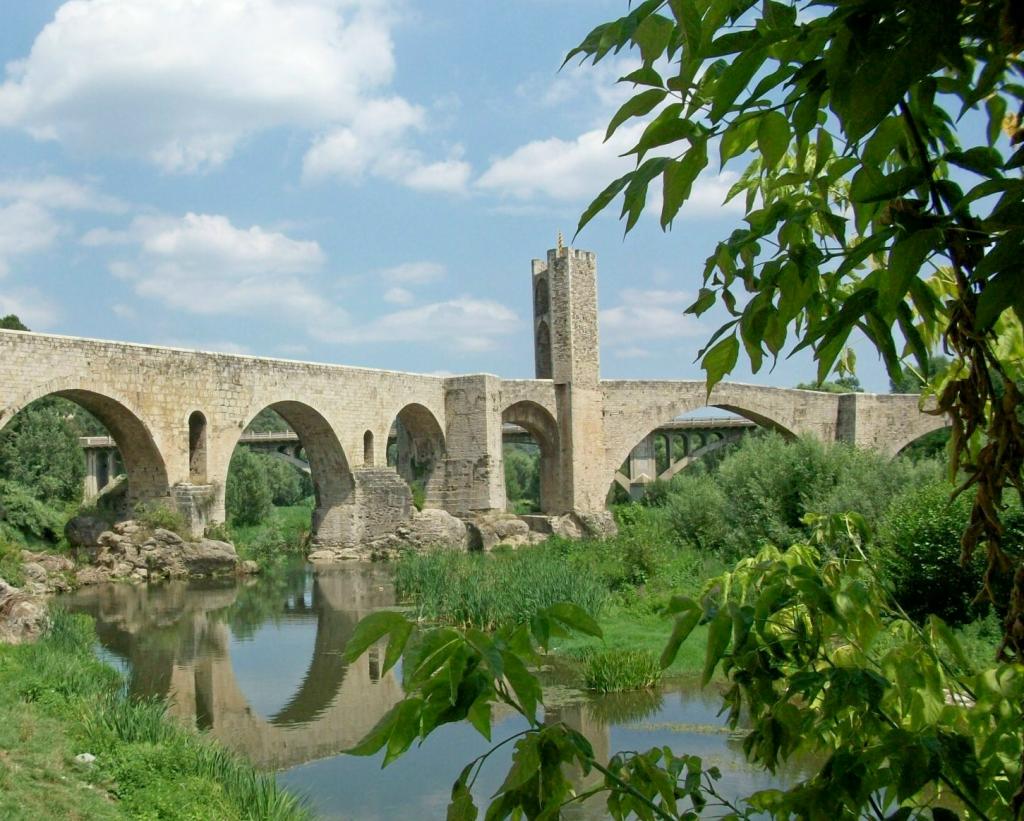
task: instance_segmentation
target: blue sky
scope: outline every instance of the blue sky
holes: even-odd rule
[[[422,372],[489,372],[508,377],[532,377],[529,259],[544,256],[560,229],[569,237],[587,201],[629,166],[620,158],[635,130],[624,126],[609,145],[602,142],[604,125],[629,91],[613,82],[629,69],[630,56],[558,72],[564,54],[596,24],[625,12],[625,0],[177,0],[35,0],[4,3],[0,51],[6,69],[0,87],[0,313],[17,312],[33,330]],[[670,233],[662,233],[652,212],[625,238],[613,212],[592,222],[574,244],[598,253],[603,375],[608,378],[700,378],[695,353],[716,325],[714,314],[697,321],[681,313],[696,293],[705,256],[741,219],[737,207],[721,203],[737,168],[705,175]],[[805,356],[752,377],[743,362],[732,378],[785,386],[810,378],[814,368]],[[875,355],[861,350],[858,373],[868,389],[888,389]]]

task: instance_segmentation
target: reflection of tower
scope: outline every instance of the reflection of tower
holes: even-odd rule
[[[594,253],[563,246],[560,234],[556,248],[548,251],[546,260],[534,260],[532,266],[536,378],[550,378],[554,382],[561,449],[561,472],[563,483],[563,498],[571,500],[571,509],[582,511],[602,510],[607,488],[602,486],[602,469],[604,462],[603,421],[602,416],[603,401],[600,389],[596,257]]]

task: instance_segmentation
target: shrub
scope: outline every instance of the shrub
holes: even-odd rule
[[[980,556],[967,568],[960,565],[960,537],[967,523],[971,503],[965,494],[950,502],[951,486],[944,482],[934,482],[922,487],[910,489],[895,500],[881,527],[876,554],[883,570],[893,585],[894,597],[913,619],[920,620],[929,614],[937,615],[950,624],[968,623],[980,615],[979,609],[971,603],[982,587],[983,562]]]
[[[0,579],[16,587],[22,587],[25,581],[22,569],[21,547],[6,540],[0,535]]]
[[[228,517],[237,524],[256,524],[270,516],[273,499],[264,461],[246,447],[236,448],[230,463],[226,491],[226,505]]]
[[[672,492],[666,505],[666,515],[671,526],[680,539],[702,550],[722,550],[728,534],[728,503],[726,495],[710,476],[705,475],[691,476],[679,474],[672,479]]]
[[[186,539],[191,537],[191,530],[183,515],[168,504],[157,502],[145,503],[139,502],[134,509],[134,518],[147,528],[154,529],[158,528],[171,531]]]
[[[280,506],[289,506],[297,504],[304,496],[303,485],[299,471],[293,466],[280,459],[269,455],[256,453],[256,457],[262,464],[265,471],[273,505]]]
[[[584,652],[580,658],[583,677],[588,689],[604,692],[617,692],[652,688],[660,682],[662,672],[658,660],[651,654],[645,651],[616,649],[601,649]]]
[[[38,538],[57,541],[63,533],[63,518],[60,513],[37,499],[27,488],[19,483],[0,479],[0,522],[20,534],[30,534]]]

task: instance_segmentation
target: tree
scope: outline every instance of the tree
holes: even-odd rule
[[[78,441],[79,433],[68,414],[66,401],[48,397],[35,401],[18,413],[0,434],[0,477],[17,483],[38,500],[49,503],[58,502],[73,502],[81,499],[85,472],[85,459]]]
[[[863,392],[863,388],[860,383],[859,379],[853,374],[845,374],[838,377],[833,381],[828,380],[821,382],[803,382],[799,383],[795,386],[797,389],[840,394]]]
[[[270,515],[272,506],[272,492],[263,459],[244,446],[235,450],[230,463],[226,491],[226,508],[229,519],[238,524],[245,525],[258,524]]]
[[[801,17],[796,2],[740,0],[646,0],[624,17],[598,26],[568,56],[596,61],[626,48],[638,51],[642,66],[621,79],[638,89],[609,122],[608,136],[632,117],[651,118],[632,151],[637,167],[608,185],[581,216],[578,231],[621,193],[627,233],[642,215],[652,181],[662,180],[661,226],[669,229],[716,145],[722,167],[737,158],[752,157],[729,197],[744,197],[746,224],[720,243],[704,265],[703,286],[689,312],[700,315],[720,302],[730,316],[700,353],[709,390],[734,368],[742,347],[755,371],[788,348],[813,350],[821,382],[836,364],[846,373],[856,364],[847,340],[857,330],[877,348],[894,380],[908,358],[926,372],[930,353],[941,345],[953,360],[946,374],[929,382],[925,393],[952,422],[951,470],[975,496],[963,543],[965,562],[984,544],[991,576],[1019,564],[1002,548],[1004,490],[1012,487],[1024,499],[1024,428],[1017,410],[1024,402],[1024,267],[1020,263],[1024,238],[1024,137],[1020,50],[1024,42],[1024,6],[1011,0],[819,0]],[[1020,573],[1008,616],[1003,653],[1024,662],[1024,573]]]
[[[13,313],[0,317],[0,329],[22,331],[29,331],[29,328],[22,323],[18,316]]]
[[[1022,240],[1024,236],[1024,147],[1020,49],[1024,43],[1024,5],[1015,0],[818,0],[805,6],[773,0],[644,0],[625,16],[597,27],[568,55],[596,61],[627,48],[638,54],[641,66],[622,79],[636,90],[609,123],[608,135],[633,117],[649,118],[633,154],[637,167],[607,186],[581,216],[579,230],[620,195],[627,233],[644,213],[650,184],[661,182],[661,225],[668,229],[715,148],[723,165],[745,156],[750,162],[729,195],[744,197],[746,220],[708,258],[692,313],[701,315],[720,302],[729,316],[700,353],[709,391],[735,366],[742,348],[755,371],[788,349],[814,351],[820,384],[837,364],[844,375],[855,368],[848,342],[855,330],[876,346],[894,380],[908,358],[924,373],[930,353],[941,347],[953,360],[947,373],[931,377],[924,394],[953,422],[951,470],[975,493],[963,542],[965,560],[984,542],[990,573],[1020,564],[1003,549],[1000,510],[1008,486],[1024,496],[1024,426],[1019,415],[1024,364]],[[398,613],[378,613],[361,623],[349,648],[350,660],[387,635],[386,668],[401,660],[407,695],[354,751],[366,754],[386,746],[385,764],[438,725],[466,718],[489,739],[492,700],[523,714],[530,726],[516,740],[512,766],[486,817],[555,817],[574,797],[562,770],[568,764],[600,772],[612,817],[694,818],[715,798],[730,817],[958,818],[937,796],[950,795],[970,818],[1023,817],[1021,721],[1024,684],[1024,660],[1024,571],[1017,572],[999,665],[976,676],[958,676],[953,665],[969,666],[948,627],[936,618],[919,630],[893,607],[862,550],[863,523],[850,516],[812,518],[813,544],[766,549],[709,586],[699,602],[676,596],[668,606],[676,626],[661,662],[668,665],[697,623],[708,625],[705,682],[720,668],[729,680],[724,703],[734,723],[744,714],[752,722],[743,746],[751,760],[771,771],[796,752],[813,750],[825,761],[817,772],[785,789],[761,791],[733,805],[716,796],[714,768],[665,748],[619,754],[599,763],[586,739],[565,725],[544,726],[536,717],[541,688],[527,668],[559,629],[598,630],[585,614],[560,604],[494,636],[445,628],[422,631]],[[453,787],[449,818],[476,818],[470,787],[484,757],[468,764]]]

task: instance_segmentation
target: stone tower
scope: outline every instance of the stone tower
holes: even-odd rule
[[[555,388],[558,417],[561,482],[565,507],[577,511],[603,510],[607,488],[602,486],[601,466],[604,462],[603,421],[602,414],[603,400],[600,386],[596,255],[591,252],[565,247],[559,237],[557,248],[548,251],[546,260],[533,260],[532,271],[536,376],[540,379],[552,379]]]

